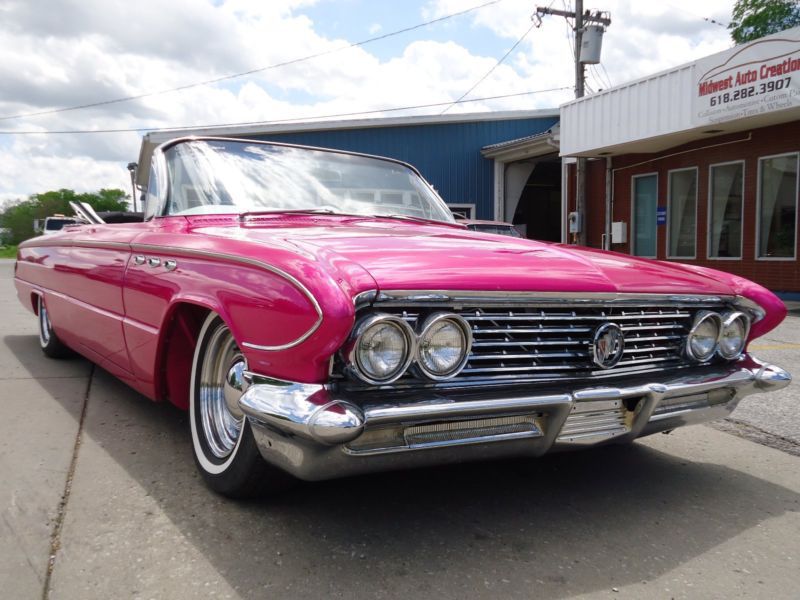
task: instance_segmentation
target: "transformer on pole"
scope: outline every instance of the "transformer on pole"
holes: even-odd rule
[[[556,15],[574,19],[575,44],[574,49],[575,73],[575,97],[580,98],[584,96],[585,81],[585,64],[599,64],[602,45],[602,38],[606,27],[611,24],[610,13],[598,10],[583,10],[583,0],[575,0],[575,11],[558,10],[547,7],[538,7],[531,19],[540,24],[542,15]],[[573,241],[580,245],[586,245],[585,191],[586,173],[586,158],[577,156],[576,165],[576,215],[574,220],[575,226],[570,228],[570,232],[574,234]]]

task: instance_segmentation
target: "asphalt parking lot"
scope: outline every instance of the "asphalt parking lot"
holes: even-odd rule
[[[797,598],[800,581],[800,392],[797,384],[770,396],[747,398],[728,423],[692,427],[642,440],[633,445],[527,460],[388,474],[301,486],[274,500],[242,504],[225,500],[207,490],[194,471],[186,416],[171,407],[151,403],[83,360],[51,361],[40,355],[34,317],[19,305],[12,287],[12,262],[0,262],[0,404],[0,596],[7,598],[453,598]],[[755,345],[758,354],[800,375],[800,316],[791,315],[786,324]]]

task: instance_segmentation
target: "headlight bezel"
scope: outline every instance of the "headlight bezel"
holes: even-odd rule
[[[398,316],[386,313],[374,313],[360,320],[353,331],[348,356],[348,362],[354,374],[365,383],[372,385],[386,385],[392,383],[401,377],[406,372],[416,356],[416,336],[412,328],[405,320]],[[382,378],[373,377],[364,366],[360,353],[360,344],[364,335],[373,327],[388,323],[395,327],[402,333],[406,343],[404,358],[390,376]]]
[[[746,347],[751,325],[751,318],[745,312],[739,311],[735,311],[722,316],[722,324],[718,338],[717,352],[720,357],[726,360],[734,360],[738,358],[743,354]],[[741,320],[744,324],[741,344],[737,351],[729,354],[724,351],[722,342],[726,329],[732,326],[736,320]]]
[[[688,357],[696,362],[703,363],[708,361],[714,357],[717,352],[719,345],[719,340],[722,330],[722,318],[719,313],[712,311],[699,311],[696,315],[691,328],[686,338],[685,345],[685,351]],[[716,322],[717,330],[713,348],[705,355],[697,355],[692,347],[692,339],[702,325],[710,319]]]
[[[472,348],[473,338],[471,328],[464,318],[456,313],[444,312],[438,312],[430,315],[423,321],[418,330],[417,337],[417,347],[415,353],[415,368],[425,377],[434,381],[445,381],[457,376],[463,369],[468,361]],[[464,343],[458,363],[445,373],[437,373],[427,366],[422,354],[426,337],[431,331],[433,327],[444,321],[448,321],[458,327],[463,335]]]

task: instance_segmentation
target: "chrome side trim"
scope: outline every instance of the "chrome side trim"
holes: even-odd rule
[[[308,339],[321,325],[323,318],[323,314],[319,303],[312,293],[296,278],[283,270],[258,260],[224,253],[210,251],[149,244],[129,244],[117,242],[96,242],[89,240],[69,240],[55,244],[51,241],[35,239],[24,243],[25,247],[33,247],[62,246],[115,249],[133,252],[164,254],[180,256],[208,258],[218,258],[231,262],[248,265],[268,271],[288,281],[302,293],[312,305],[317,315],[317,319],[308,330],[295,340],[281,345],[262,345],[251,342],[243,342],[242,345],[250,349],[266,351],[276,351],[288,349],[296,346]],[[142,264],[135,260],[136,264]]]
[[[41,239],[38,237],[23,242],[24,247],[74,247],[89,248],[112,249],[126,251],[132,250],[130,244],[119,242],[98,241],[88,240],[58,240],[57,244],[50,239]]]
[[[133,252],[156,253],[190,257],[211,258],[219,258],[227,261],[255,267],[268,271],[288,281],[306,297],[312,305],[317,315],[317,319],[307,331],[295,340],[284,344],[271,346],[244,341],[241,345],[254,350],[271,351],[283,350],[297,346],[315,333],[323,321],[323,314],[319,303],[312,293],[296,278],[285,271],[269,264],[255,259],[218,252],[147,244],[133,244],[131,248]]]

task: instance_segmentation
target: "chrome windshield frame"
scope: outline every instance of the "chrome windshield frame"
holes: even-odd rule
[[[418,169],[409,163],[394,158],[363,153],[298,144],[293,144],[244,138],[239,138],[216,136],[183,136],[165,142],[156,147],[153,151],[151,166],[151,177],[154,170],[159,178],[160,186],[156,198],[157,206],[150,210],[150,196],[146,193],[147,201],[145,208],[145,220],[160,217],[176,216],[167,214],[170,194],[170,185],[166,155],[166,151],[182,143],[192,142],[215,141],[253,144],[291,148],[366,158],[396,164],[409,170],[418,177],[422,184],[431,196],[431,201],[437,203],[439,208],[446,214],[451,214],[450,208],[434,188],[422,175]],[[449,224],[456,223],[454,217],[452,221],[440,221]],[[278,208],[275,212],[281,212]]]

